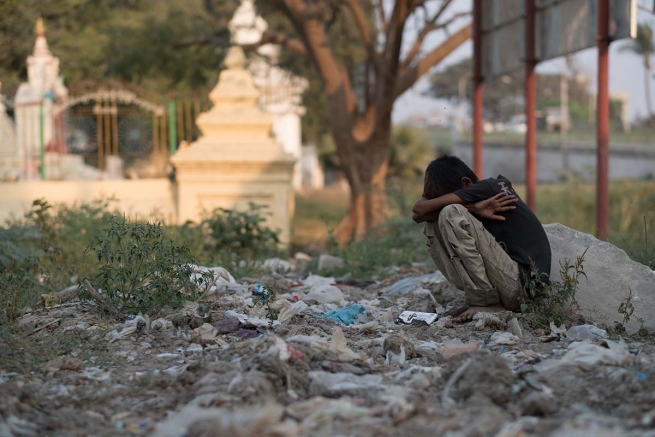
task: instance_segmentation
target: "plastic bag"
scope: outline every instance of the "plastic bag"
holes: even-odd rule
[[[571,327],[570,329],[566,331],[566,338],[576,341],[587,340],[598,340],[607,338],[608,333],[604,330],[599,328],[593,325],[580,325]]]

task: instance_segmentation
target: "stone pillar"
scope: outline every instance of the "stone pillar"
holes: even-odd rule
[[[220,74],[218,83],[209,96],[214,108],[198,117],[197,124],[203,135],[199,140],[180,150],[170,160],[175,167],[178,186],[178,219],[181,224],[188,220],[199,221],[203,210],[210,211],[218,207],[233,209],[245,209],[250,202],[268,206],[270,227],[281,230],[281,239],[284,244],[290,243],[290,223],[294,210],[292,179],[295,158],[284,151],[282,146],[272,137],[272,118],[258,107],[259,92],[253,83],[252,75],[245,67],[245,58],[241,48],[232,46],[225,61],[226,69]]]

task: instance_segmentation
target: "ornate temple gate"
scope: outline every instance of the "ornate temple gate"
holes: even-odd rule
[[[138,98],[134,92],[118,89],[100,90],[70,99],[59,111],[67,111],[66,117],[68,153],[83,155],[86,163],[94,166],[103,171],[107,170],[107,163],[111,161],[110,157],[119,157],[124,160],[149,159],[158,167],[167,160],[169,151],[167,147],[169,136],[167,125],[167,114],[164,106]]]

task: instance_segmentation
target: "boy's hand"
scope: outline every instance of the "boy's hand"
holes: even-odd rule
[[[472,204],[466,205],[467,209],[472,213],[482,218],[494,220],[505,221],[506,218],[495,213],[508,211],[516,209],[516,207],[512,205],[520,201],[515,195],[509,195],[504,192],[502,192],[491,198]]]

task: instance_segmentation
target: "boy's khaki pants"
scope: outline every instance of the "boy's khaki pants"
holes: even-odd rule
[[[485,229],[480,221],[470,214],[463,205],[448,205],[441,211],[438,222],[425,222],[424,232],[428,252],[438,268],[451,283],[465,293],[468,306],[485,306],[501,304],[508,310],[517,311],[519,307],[519,295],[522,287],[520,281],[517,263],[513,261],[491,234]]]

